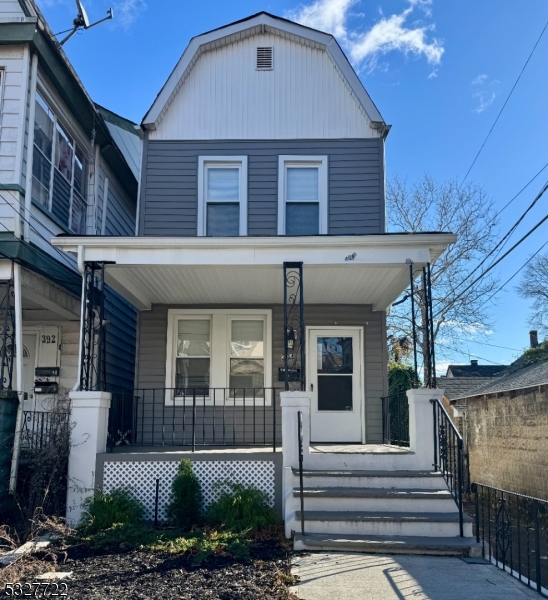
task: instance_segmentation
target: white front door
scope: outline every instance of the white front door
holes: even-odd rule
[[[333,327],[331,328],[310,328],[308,336],[308,388],[311,393],[311,442],[350,443],[363,443],[363,328],[343,328]]]
[[[23,392],[27,392],[27,398],[24,403],[24,410],[36,410],[34,395],[34,387],[37,349],[37,334],[23,332]],[[17,373],[17,365],[14,361],[13,370],[13,389],[16,389]]]

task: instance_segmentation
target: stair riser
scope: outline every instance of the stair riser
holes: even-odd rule
[[[440,537],[459,537],[459,524],[442,522],[411,522],[389,521],[378,522],[364,521],[305,521],[305,529],[307,533],[314,533],[339,535],[407,536]],[[472,538],[472,523],[464,523],[464,535]],[[288,528],[300,532],[300,522],[293,519]]]
[[[294,550],[299,551],[322,552],[343,552],[364,553],[369,554],[373,553],[386,554],[403,554],[408,555],[412,554],[421,555],[450,556],[459,556],[459,557],[472,555],[469,549],[464,549],[461,547],[438,549],[434,548],[423,548],[411,549],[407,548],[403,549],[397,545],[382,544],[378,545],[370,544],[365,545],[355,544],[336,544],[328,543],[308,545],[297,539],[294,543]]]
[[[305,496],[304,500],[305,510],[322,511],[357,511],[378,512],[382,511],[393,512],[414,512],[419,513],[430,512],[449,513],[458,511],[453,498],[443,499],[422,499],[400,498],[358,498],[338,497],[334,498],[308,497]],[[294,496],[294,499],[300,502],[299,496]]]
[[[304,469],[313,470],[363,470],[386,471],[418,470],[432,467],[420,465],[415,454],[406,454],[402,455],[388,454],[346,454],[324,453],[310,453],[305,459]]]
[[[303,479],[305,487],[321,487],[325,488],[342,487],[373,489],[409,489],[407,488],[431,490],[432,489],[444,489],[446,485],[442,477],[429,477],[340,477],[310,476]],[[299,486],[299,478],[295,475],[294,482],[295,489]]]

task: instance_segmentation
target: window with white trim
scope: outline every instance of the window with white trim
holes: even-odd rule
[[[271,310],[258,309],[169,309],[168,314],[168,330],[166,374],[166,389],[175,389],[173,396],[166,394],[166,399],[175,397],[180,403],[192,397],[194,390],[199,398],[205,398],[212,402],[224,398],[252,403],[254,399],[264,398],[268,405],[271,396],[263,390],[272,386],[271,327]]]
[[[87,163],[85,153],[62,124],[38,91],[36,97],[34,132],[32,200],[48,209],[64,226],[74,233],[83,235],[86,231],[86,205]]]
[[[278,235],[315,235],[328,233],[328,189],[327,156],[279,156],[278,210]]]
[[[206,157],[202,155],[199,159],[198,186],[198,212],[197,227],[199,236],[226,237],[238,236],[247,234],[247,156]]]

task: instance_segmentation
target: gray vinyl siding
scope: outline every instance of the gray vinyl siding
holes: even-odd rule
[[[126,390],[133,387],[135,375],[136,340],[137,324],[137,311],[133,306],[112,289],[107,287],[105,294],[105,315],[108,323],[105,329],[106,357],[106,375],[106,386],[109,391]]]
[[[387,380],[385,352],[385,322],[386,316],[384,312],[373,312],[370,305],[308,305],[305,310],[305,321],[307,326],[363,326],[365,333],[365,368],[364,372],[365,394],[366,439],[368,443],[380,443],[382,439],[381,399],[387,392]],[[136,388],[165,388],[165,379],[167,334],[167,308],[184,308],[179,306],[154,305],[150,311],[140,313],[139,341],[137,363]],[[278,368],[283,366],[283,308],[278,305],[267,307],[252,307],[272,309],[272,363],[273,386],[283,388],[283,382],[277,381]],[[159,394],[156,400],[158,415],[162,414],[163,395]],[[257,414],[257,423],[262,427],[262,416]],[[149,431],[152,423],[145,423],[144,429]],[[185,308],[208,308],[204,306],[188,306]],[[209,308],[230,308],[225,306],[210,306]]]
[[[278,186],[278,156],[283,155],[328,155],[329,234],[375,234],[384,232],[384,174],[383,141],[379,139],[348,139],[343,140],[247,140],[225,141],[220,140],[202,141],[148,141],[145,145],[141,202],[140,235],[155,236],[195,236],[197,231],[197,181],[199,156],[219,156],[244,155],[248,157],[248,236],[268,236],[277,234]]]
[[[135,228],[136,208],[135,203],[131,201],[127,195],[119,190],[117,183],[113,180],[109,180],[108,196],[106,208],[105,235],[122,236],[133,236]]]

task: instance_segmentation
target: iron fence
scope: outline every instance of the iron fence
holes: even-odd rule
[[[409,407],[406,392],[401,393],[382,398],[383,443],[396,446],[409,447]]]
[[[484,557],[519,580],[548,598],[548,501],[526,496],[474,482],[471,487],[474,494],[476,540],[482,544],[482,552]]]
[[[194,450],[196,446],[271,446],[274,452],[281,441],[281,423],[280,388],[193,388],[177,389],[157,388],[153,389],[139,389],[113,393],[109,418],[107,446],[111,449],[125,445],[150,447],[157,446],[187,446]]]
[[[54,444],[61,436],[66,434],[66,427],[69,425],[70,413],[66,412],[52,412],[24,411],[20,442],[23,455],[34,453]]]

